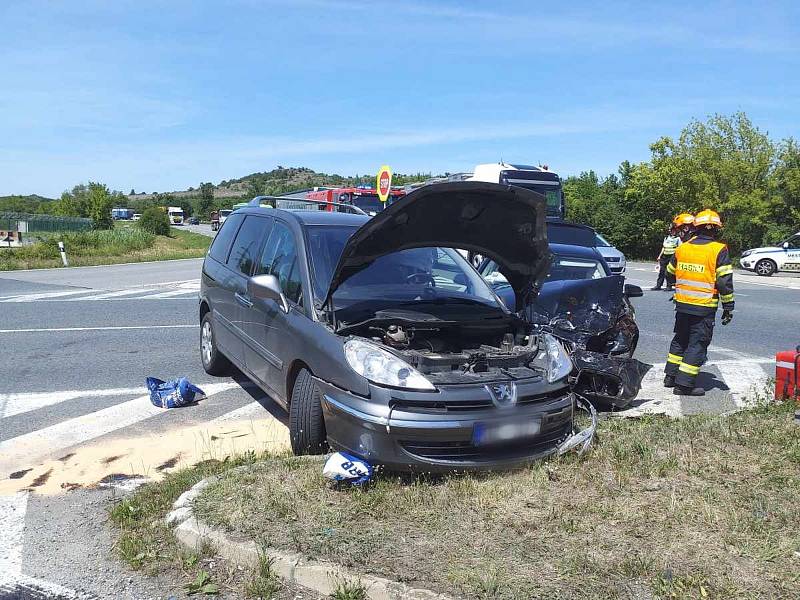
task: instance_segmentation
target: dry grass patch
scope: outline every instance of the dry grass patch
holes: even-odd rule
[[[654,416],[638,420],[607,420],[600,423],[598,445],[587,455],[537,463],[526,469],[503,473],[410,478],[382,475],[366,489],[335,489],[321,476],[322,461],[280,456],[227,472],[196,501],[195,508],[205,520],[268,545],[343,564],[347,567],[468,598],[705,598],[797,598],[800,592],[800,428],[792,422],[792,405],[771,404],[727,417],[693,416],[678,421]]]

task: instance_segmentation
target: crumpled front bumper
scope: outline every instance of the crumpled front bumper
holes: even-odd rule
[[[333,449],[346,451],[363,458],[373,464],[400,471],[412,470],[434,472],[514,467],[556,453],[561,445],[573,435],[574,395],[564,384],[548,385],[539,380],[532,382],[518,382],[519,404],[513,407],[499,408],[483,405],[489,396],[482,386],[441,386],[438,392],[407,392],[370,386],[371,398],[364,398],[315,378],[322,397],[322,405],[328,438]],[[538,433],[488,446],[475,444],[475,428],[479,427],[538,422]]]

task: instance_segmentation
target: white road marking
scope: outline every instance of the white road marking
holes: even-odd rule
[[[665,362],[653,366],[644,377],[641,390],[631,407],[615,414],[624,417],[636,417],[648,414],[665,414],[672,417],[682,417],[682,411],[680,398],[672,394],[672,390],[663,387],[664,371]]]
[[[72,290],[64,291],[29,294],[6,297],[1,300],[3,302],[16,303],[63,297],[71,295],[90,293],[93,290],[84,288],[79,290]]]
[[[22,568],[22,552],[24,537],[23,535],[28,492],[20,492],[10,496],[0,496],[0,529],[3,533],[0,537],[0,583],[5,575],[20,575]]]
[[[251,419],[260,417],[265,418],[270,418],[273,416],[258,402],[254,401],[234,410],[224,414],[212,420],[213,423]]]
[[[178,289],[180,290],[175,290],[143,296],[140,299],[150,300],[155,299],[160,299],[169,298],[182,295],[193,294],[196,298],[197,294],[197,290]]]
[[[720,371],[723,381],[729,388],[731,399],[737,407],[744,407],[748,404],[747,400],[749,395],[763,387],[767,384],[769,377],[759,364],[748,361],[721,361],[712,363]]]
[[[164,413],[168,410],[154,406],[148,394],[126,402],[60,422],[54,425],[25,434],[0,442],[0,472],[12,470],[23,464],[34,463],[50,455],[64,450]],[[203,389],[208,397],[226,390],[240,387],[234,382],[205,385]]]
[[[158,325],[136,326],[108,326],[86,327],[45,328],[15,329],[0,329],[0,333],[24,333],[49,332],[93,331],[116,330],[131,330],[164,329],[193,328],[199,327],[199,324],[185,324],[181,325]]]
[[[77,594],[73,591],[56,584],[26,576],[22,574],[23,563],[22,558],[23,552],[25,521],[29,492],[19,492],[9,496],[0,496],[0,563],[0,597],[6,598],[27,597],[55,597],[67,599],[77,598]],[[27,590],[35,593],[35,595],[20,594]]]
[[[132,388],[119,388],[88,390],[72,390],[56,392],[42,392],[7,394],[0,394],[0,419],[20,414],[78,398],[86,398],[140,394],[147,390],[144,386]]]
[[[144,291],[140,288],[134,288],[111,292],[104,292],[90,296],[68,299],[71,301],[88,301],[105,300],[111,298],[115,298],[127,295],[139,294]]]

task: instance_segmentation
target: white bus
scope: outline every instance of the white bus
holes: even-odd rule
[[[168,212],[169,220],[171,225],[182,225],[184,221],[184,213],[180,207],[168,207],[167,212]]]

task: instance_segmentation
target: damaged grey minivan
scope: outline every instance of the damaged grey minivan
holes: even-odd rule
[[[201,357],[207,373],[225,375],[232,363],[288,410],[292,449],[299,454],[343,450],[394,470],[442,470],[514,465],[549,455],[573,436],[575,399],[567,380],[574,366],[562,343],[543,328],[508,310],[492,289],[455,248],[477,252],[494,260],[513,289],[517,306],[526,306],[539,288],[549,269],[544,197],[524,189],[482,182],[464,182],[424,186],[373,217],[320,210],[293,211],[254,206],[237,210],[225,221],[204,262],[200,295]]]

